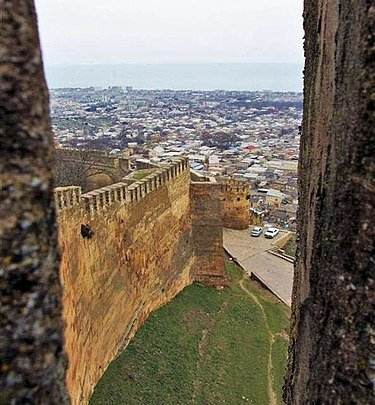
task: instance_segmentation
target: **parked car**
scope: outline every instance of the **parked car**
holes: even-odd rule
[[[262,228],[260,227],[253,227],[252,231],[251,232],[251,236],[256,237],[258,237],[262,232]]]
[[[268,228],[264,235],[266,239],[267,238],[273,238],[281,231],[277,228],[270,227],[272,228]]]

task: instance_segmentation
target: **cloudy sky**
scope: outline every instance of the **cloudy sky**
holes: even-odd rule
[[[136,63],[229,62],[303,62],[302,43],[302,12],[303,0],[36,0],[44,58],[47,65],[64,64]]]

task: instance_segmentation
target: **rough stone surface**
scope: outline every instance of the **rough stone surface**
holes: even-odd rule
[[[91,216],[79,205],[59,212],[59,233],[62,255],[60,270],[64,288],[64,317],[67,325],[65,337],[69,363],[67,381],[73,404],[86,404],[93,389],[111,361],[122,351],[151,312],[169,301],[186,286],[193,282],[192,271],[194,260],[190,214],[189,185],[189,170],[159,186],[133,203],[115,202],[106,207],[96,209]],[[88,226],[92,234],[90,238],[82,236],[81,225]]]
[[[56,183],[60,186],[69,186],[73,184],[82,187],[83,191],[87,191],[106,186],[119,181],[130,172],[130,159],[125,157],[116,157],[112,156],[107,153],[100,151],[86,149],[58,148],[56,151],[56,162],[57,170]]]
[[[64,318],[66,322],[65,344],[69,359],[67,383],[73,404],[86,404],[93,389],[111,361],[123,350],[151,312],[168,302],[186,286],[197,280],[215,286],[227,285],[227,277],[224,262],[220,203],[220,185],[216,183],[191,183],[187,159],[182,159],[169,166],[154,172],[140,181],[129,185],[122,182],[81,195],[79,187],[62,187],[55,189],[55,199],[58,210],[59,236],[62,254],[60,271],[64,289]]]
[[[220,198],[220,185],[216,183],[202,182],[192,182],[190,188],[191,209],[194,252],[196,259],[196,265],[194,269],[194,280],[212,285],[223,285],[227,284],[227,274],[225,268],[223,246],[223,235]]]
[[[250,219],[249,204],[250,191],[248,183],[242,181],[232,180],[224,180],[219,183],[221,184],[220,191],[221,213],[223,226],[227,228],[241,230],[249,228]]]
[[[374,363],[369,360],[373,349],[374,289],[374,208],[375,194],[374,131],[375,69],[374,62],[375,6],[373,0],[358,0],[354,2],[339,0],[305,0],[304,20],[306,65],[305,70],[304,110],[300,165],[300,206],[298,216],[299,244],[293,298],[289,360],[284,398],[288,404],[373,404],[373,379]]]
[[[373,223],[375,165],[374,160],[374,56],[375,8],[373,0],[305,0],[306,59],[304,116],[300,168],[299,247],[293,296],[293,309],[285,401],[291,404],[370,404],[373,398],[371,351],[373,342],[374,288],[373,283],[375,234]],[[1,212],[0,279],[2,336],[0,341],[2,402],[17,404],[64,404],[67,400],[64,386],[65,360],[62,347],[61,292],[58,275],[55,221],[52,194],[53,157],[47,94],[43,73],[34,6],[31,0],[0,0],[1,17],[0,60]],[[110,209],[107,216],[88,214],[75,204],[76,194],[70,192],[69,210],[61,213],[60,223],[65,232],[60,235],[63,252],[61,272],[64,283],[64,316],[68,323],[66,331],[67,345],[71,362],[68,380],[74,403],[83,403],[110,360],[124,347],[151,310],[163,304],[193,279],[194,268],[194,226],[209,226],[191,218],[200,209],[207,211],[209,196],[198,190],[194,211],[189,211],[188,176],[182,175],[169,185],[163,185],[134,203],[131,209]],[[228,226],[248,227],[243,201],[238,195],[233,201],[237,206],[222,210],[223,218],[229,218]],[[212,211],[211,221],[220,208],[215,202]],[[219,231],[215,227],[213,241],[219,241]]]
[[[58,271],[58,255],[54,208],[52,201],[54,159],[48,105],[48,95],[43,73],[34,5],[32,0],[9,1],[0,0],[1,19],[0,52],[0,202],[0,268],[1,332],[0,345],[1,367],[0,381],[2,389],[0,402],[8,404],[63,404],[68,401],[64,385],[66,361],[63,352],[63,336],[61,316],[61,290]]]

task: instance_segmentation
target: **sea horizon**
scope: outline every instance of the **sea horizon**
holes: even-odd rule
[[[121,63],[105,64],[45,65],[46,76],[48,84],[51,89],[59,88],[88,87],[131,86],[136,89],[151,90],[193,90],[212,91],[216,90],[237,91],[263,91],[302,92],[303,86],[303,64],[299,63],[219,63]]]

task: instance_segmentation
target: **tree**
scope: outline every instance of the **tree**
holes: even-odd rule
[[[98,175],[103,174],[103,170],[99,167],[96,166],[96,162],[90,150],[82,149],[80,150],[74,150],[74,160],[72,157],[72,161],[67,161],[58,157],[56,167],[56,185],[60,187],[65,186],[80,186],[83,192],[90,190],[90,179]]]
[[[236,134],[232,133],[228,133],[223,131],[207,131],[207,130],[201,133],[201,138],[203,142],[203,145],[210,147],[215,147],[221,150],[228,149],[236,145],[239,140],[239,138]]]

